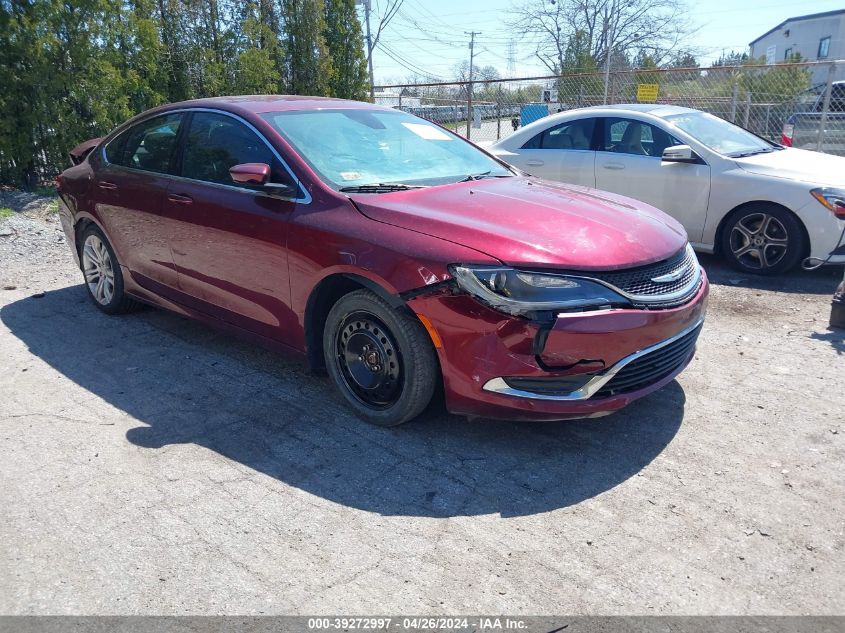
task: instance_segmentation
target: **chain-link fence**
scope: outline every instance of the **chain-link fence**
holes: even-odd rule
[[[473,82],[403,84],[376,87],[375,103],[402,109],[454,130],[476,142],[495,141],[540,118],[562,111],[605,104],[654,103],[689,107],[708,112],[734,123],[770,140],[803,148],[845,155],[845,61],[832,61],[675,69],[635,69],[606,72],[576,73],[553,76]]]

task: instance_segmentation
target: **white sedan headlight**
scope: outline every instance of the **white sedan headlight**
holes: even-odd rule
[[[810,192],[812,196],[835,215],[838,219],[845,219],[845,190],[837,188],[824,187],[815,189]]]

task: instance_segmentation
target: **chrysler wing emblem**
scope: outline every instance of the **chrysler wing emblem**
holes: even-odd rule
[[[678,269],[667,274],[652,278],[651,277],[651,281],[655,283],[668,283],[676,281],[682,277],[686,271],[684,267]]]

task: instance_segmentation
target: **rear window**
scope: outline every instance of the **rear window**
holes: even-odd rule
[[[538,134],[523,145],[521,149],[551,149],[574,150],[590,150],[595,124],[595,119],[580,119],[582,120],[571,121],[549,128]]]
[[[177,134],[182,118],[182,114],[168,114],[143,121],[131,127],[108,144],[106,148],[106,158],[111,163],[140,170],[161,173],[169,173],[176,146]]]

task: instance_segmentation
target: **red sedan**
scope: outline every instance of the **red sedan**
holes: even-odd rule
[[[325,368],[349,404],[365,421],[393,426],[420,415],[441,385],[449,411],[465,415],[519,419],[563,419],[606,415],[670,382],[690,361],[704,316],[709,284],[679,224],[654,208],[617,195],[542,181],[518,172],[442,127],[399,111],[364,103],[306,97],[265,96],[208,99],[167,105],[136,116],[103,139],[85,142],[71,154],[77,164],[58,177],[62,222],[95,306],[109,314],[125,313],[144,301],[305,357],[313,369]]]

